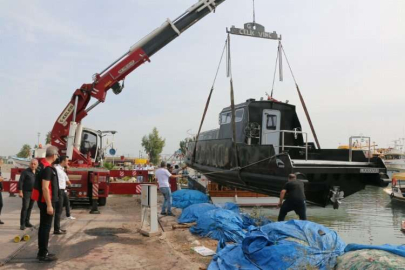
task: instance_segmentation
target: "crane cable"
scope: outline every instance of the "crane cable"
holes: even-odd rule
[[[283,53],[286,60],[296,87],[299,97],[305,113],[312,132],[314,139],[318,149],[321,149],[315,130],[308,111],[304,100],[298,85],[290,64],[288,58],[282,45],[280,41],[280,47]]]
[[[227,53],[228,57],[228,76],[230,79],[230,92],[231,110],[231,114],[232,134],[232,142],[235,154],[235,167],[238,168],[240,163],[239,161],[239,157],[236,142],[237,144],[236,135],[236,124],[235,120],[236,116],[235,109],[234,94],[233,81],[231,65],[231,60],[230,39],[230,35],[228,32],[228,49]],[[238,174],[241,181],[242,180],[243,181],[240,176],[240,174]]]
[[[225,42],[225,43],[220,59],[217,69],[212,86],[207,100],[206,103],[204,111],[200,124],[198,132],[195,139],[195,144],[193,152],[192,161],[193,162],[195,162],[196,152],[197,145],[197,141],[198,141],[202,126],[204,122],[206,115],[210,102],[211,98],[215,85],[216,81],[220,68],[223,58],[225,52],[227,47],[228,41],[227,39]]]
[[[271,93],[270,97],[273,98],[274,87],[276,74],[278,61],[280,53],[279,54],[279,49],[277,52],[277,56],[276,58],[274,71],[273,78]]]

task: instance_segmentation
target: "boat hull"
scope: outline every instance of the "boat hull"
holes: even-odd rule
[[[220,140],[198,141],[195,158],[191,149],[186,156],[186,162],[189,166],[205,175],[209,180],[222,185],[278,197],[286,182],[289,174],[293,173],[297,175],[297,179],[304,182],[306,198],[308,202],[324,207],[331,203],[332,190],[337,187],[338,191],[343,191],[345,198],[365,188],[366,185],[386,186],[389,182],[386,168],[379,157],[369,161],[358,152],[358,156],[353,156],[353,162],[344,161],[348,156],[348,151],[339,149],[322,151],[318,150],[310,156],[320,157],[306,160],[298,159],[293,155],[286,153],[276,155],[272,145],[261,145],[251,146],[244,144],[237,144],[237,156],[231,140]],[[193,142],[188,148],[193,149]],[[336,160],[328,160],[332,158]]]

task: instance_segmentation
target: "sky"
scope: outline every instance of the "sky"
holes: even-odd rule
[[[405,137],[404,105],[405,97],[405,34],[405,2],[401,0],[334,0],[330,1],[314,0],[256,0],[256,22],[265,26],[267,32],[277,31],[283,38],[283,45],[305,100],[322,148],[336,148],[341,144],[347,144],[350,136],[357,135],[369,136],[381,147],[391,146],[394,140]],[[127,51],[129,47],[160,25],[168,18],[173,20],[198,1],[194,0],[125,0],[114,2],[103,0],[78,1],[0,0],[0,156],[16,154],[24,143],[35,145],[40,131],[40,143],[44,142],[46,133],[51,130],[55,121],[70,100],[73,92],[84,83],[91,83],[93,74],[102,70]],[[153,56],[150,63],[144,64],[126,78],[124,91],[118,96],[109,91],[105,102],[94,109],[83,121],[84,126],[98,130],[117,130],[114,144],[118,155],[137,156],[142,149],[141,139],[155,127],[167,142],[162,154],[170,155],[179,148],[179,142],[197,131],[208,94],[212,84],[226,37],[226,27],[236,26],[242,28],[244,23],[252,22],[252,0],[227,0],[217,8],[216,12],[207,16]],[[251,98],[259,99],[271,91],[277,46],[277,41],[232,36],[232,69],[236,104]],[[203,130],[218,128],[218,113],[230,104],[229,83],[223,64],[219,74]],[[304,130],[310,133],[292,78],[284,61],[284,82],[275,82],[274,97],[295,105]]]

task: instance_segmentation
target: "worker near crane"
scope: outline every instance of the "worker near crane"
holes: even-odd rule
[[[297,215],[299,216],[300,220],[306,220],[306,204],[305,200],[304,185],[302,181],[298,181],[295,174],[289,174],[288,181],[285,185],[280,194],[280,200],[278,204],[278,208],[280,208],[279,216],[278,217],[278,221],[284,221],[285,217],[287,213],[294,210]],[[286,200],[283,202],[284,198]]]
[[[3,159],[0,158],[0,214],[1,216],[1,212],[3,205],[2,193],[3,189],[3,179],[1,175],[1,167],[3,164]],[[0,225],[3,225],[4,223],[4,222],[0,220]]]
[[[162,161],[161,164],[160,168],[156,170],[155,175],[159,185],[159,189],[161,193],[162,193],[164,197],[164,201],[162,207],[161,215],[163,215],[174,216],[174,215],[171,210],[171,193],[169,179],[172,175],[167,169],[166,166],[167,166],[165,161]]]
[[[71,186],[71,182],[70,182],[66,173],[64,169],[68,164],[68,157],[66,156],[61,156],[54,162],[54,167],[56,170],[59,182],[59,199],[57,203],[56,204],[55,214],[54,227],[54,234],[58,235],[65,234],[66,234],[66,230],[61,229],[60,222],[61,216],[63,212],[63,208],[65,204],[69,199],[68,198],[66,189],[67,185]]]
[[[59,199],[59,189],[58,176],[55,168],[51,165],[59,156],[57,147],[53,146],[49,146],[46,150],[46,157],[40,161],[39,167],[39,174],[36,179],[32,195],[32,198],[37,201],[40,212],[40,223],[38,231],[38,244],[39,250],[37,256],[40,262],[51,262],[57,260],[55,254],[48,253],[48,246],[50,231],[51,230],[55,206]]]
[[[33,158],[30,162],[29,167],[21,173],[18,185],[19,189],[19,197],[22,198],[22,207],[20,217],[20,229],[24,231],[26,227],[34,227],[30,222],[30,218],[32,209],[35,201],[31,197],[33,188],[34,188],[36,170],[38,166],[38,160]]]

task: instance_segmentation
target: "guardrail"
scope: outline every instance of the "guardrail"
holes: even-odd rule
[[[272,145],[275,147],[281,147],[283,152],[285,149],[286,148],[292,148],[305,149],[305,160],[308,160],[308,136],[306,132],[291,130],[281,130],[277,131],[271,131],[266,133],[281,133],[282,135],[282,140],[281,145]],[[296,138],[297,134],[300,134],[305,135],[305,146],[287,145],[285,145],[285,133],[294,134]]]

